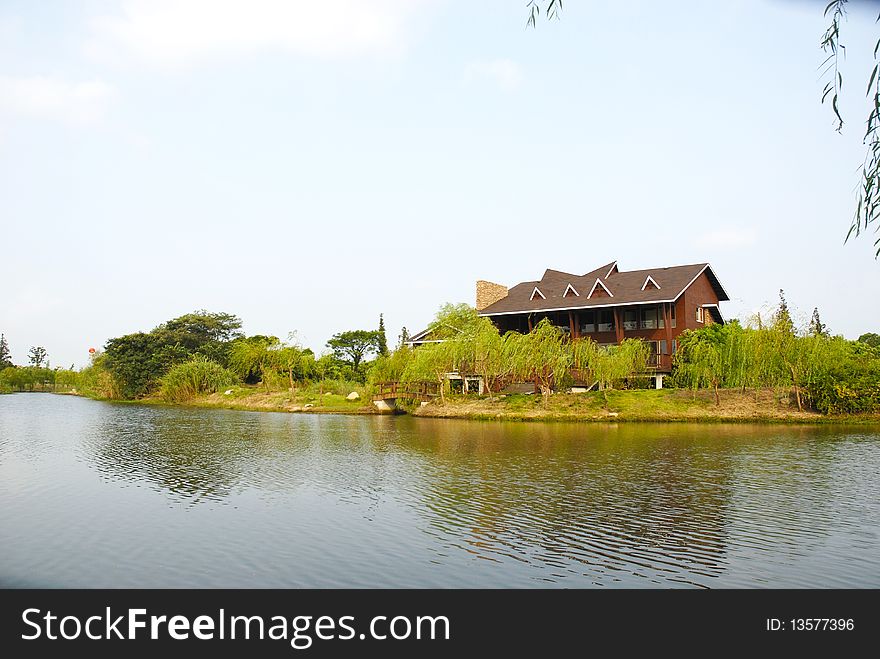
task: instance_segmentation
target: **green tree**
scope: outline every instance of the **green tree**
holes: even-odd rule
[[[367,355],[378,353],[380,345],[379,331],[373,330],[351,330],[335,334],[328,340],[327,345],[341,361],[349,363],[356,374],[360,372],[360,364]]]
[[[779,295],[780,301],[773,318],[774,325],[778,330],[792,334],[794,333],[795,329],[789,308],[783,290],[779,289]]]
[[[7,341],[4,334],[0,334],[0,370],[14,365],[13,364]]]
[[[454,349],[450,341],[426,344],[416,349],[400,378],[404,382],[415,382],[428,380],[438,382],[441,404],[445,404],[445,389],[448,373],[454,369]]]
[[[570,352],[567,348],[566,339],[562,329],[554,325],[545,317],[534,328],[532,332],[525,334],[510,332],[505,337],[504,358],[510,366],[513,376],[523,380],[534,381],[540,389],[544,406],[549,406],[550,395],[555,384],[568,374],[572,362]]]
[[[28,355],[28,360],[30,364],[37,368],[41,367],[43,363],[47,358],[48,354],[45,348],[41,346],[35,346],[30,348]]]
[[[720,405],[719,386],[724,379],[727,363],[725,359],[725,337],[720,326],[711,325],[696,331],[686,331],[679,336],[676,357],[676,375],[679,382],[688,386],[694,390],[702,386],[711,386],[714,391],[716,405]]]
[[[821,321],[818,308],[814,307],[810,323],[808,329],[808,334],[812,336],[822,336],[827,337],[831,335],[825,324]]]
[[[401,332],[398,338],[397,348],[405,346],[410,340],[410,334],[405,326],[401,328]]]
[[[387,356],[389,353],[386,336],[384,320],[383,314],[380,314],[379,326],[377,331],[378,335],[378,354],[382,356]]]
[[[273,336],[256,335],[233,341],[228,352],[228,367],[241,378],[244,382],[252,384],[263,381],[268,391],[269,385],[266,373],[274,366],[275,358],[274,351],[282,345],[279,339]]]
[[[159,353],[165,347],[161,339],[154,334],[140,332],[107,340],[104,352],[104,365],[116,383],[113,389],[126,399],[136,399],[144,396],[157,386],[160,378],[167,370],[165,361]]]
[[[401,380],[406,369],[413,357],[414,350],[404,345],[399,347],[393,352],[388,355],[380,355],[371,363],[368,379],[371,385],[381,382],[397,381]]]
[[[442,340],[454,338],[460,334],[468,332],[473,326],[479,322],[479,317],[475,309],[466,303],[456,304],[447,303],[440,308],[428,328],[432,340]]]
[[[866,333],[859,336],[858,341],[860,342],[876,348],[880,348],[880,334],[874,333]]]
[[[572,362],[575,368],[583,371],[587,370],[598,383],[599,389],[603,392],[604,406],[608,406],[607,390],[612,389],[616,382],[645,373],[650,350],[646,343],[638,339],[625,339],[621,344],[612,346],[600,346],[588,338],[582,338],[571,342]]]
[[[218,363],[226,364],[231,343],[243,336],[240,330],[242,323],[239,317],[224,312],[215,313],[204,310],[198,310],[163,323],[152,331],[160,340],[162,344],[170,347],[177,346],[172,359],[166,359],[168,364],[180,362],[197,353],[201,354]]]

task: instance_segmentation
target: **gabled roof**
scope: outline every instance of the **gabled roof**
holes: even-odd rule
[[[547,268],[541,280],[520,283],[510,289],[507,296],[482,310],[479,315],[487,316],[528,312],[673,302],[704,272],[720,301],[727,301],[729,298],[708,263],[703,263],[630,271],[619,271],[616,260],[582,275],[576,275]],[[609,296],[564,296],[569,286],[578,291],[591,293],[600,285],[607,290]],[[544,298],[538,296],[530,297],[537,287]],[[649,277],[659,289],[650,284],[644,286]]]

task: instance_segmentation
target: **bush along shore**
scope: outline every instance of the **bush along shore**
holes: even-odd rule
[[[73,393],[101,399],[235,409],[290,412],[379,413],[370,398],[381,382],[431,383],[437,397],[424,405],[399,399],[399,409],[418,416],[518,420],[757,421],[812,422],[835,420],[880,421],[880,345],[876,334],[865,334],[858,342],[830,335],[815,310],[809,326],[798,330],[781,295],[780,307],[766,319],[757,316],[746,327],[736,320],[680,334],[667,389],[649,390],[648,349],[645,343],[630,338],[617,346],[603,347],[588,339],[569,340],[562,329],[543,319],[530,334],[500,334],[494,325],[467,305],[444,305],[429,328],[434,341],[414,349],[407,346],[405,329],[395,350],[388,350],[382,317],[376,330],[350,330],[334,334],[321,356],[297,344],[292,333],[286,342],[272,336],[243,336],[240,319],[230,314],[199,311],[168,321],[151,330],[110,339],[82,370],[52,368],[38,364],[0,369],[0,391],[49,391]],[[483,381],[484,394],[463,393],[446,375],[450,373],[467,374]],[[533,383],[534,394],[508,394],[511,383]],[[598,390],[575,394],[567,392],[579,382]],[[31,349],[38,358],[47,358],[45,349]]]

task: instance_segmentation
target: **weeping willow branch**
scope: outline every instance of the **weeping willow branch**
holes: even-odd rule
[[[831,23],[824,34],[821,41],[821,49],[829,55],[820,66],[823,78],[830,78],[823,89],[821,101],[824,105],[830,94],[832,109],[835,116],[835,130],[841,132],[844,122],[839,109],[839,97],[843,82],[842,75],[839,70],[839,63],[841,54],[845,55],[845,47],[840,41],[840,25],[846,14],[846,0],[834,0],[826,6],[824,16],[831,16]]]
[[[865,94],[870,101],[870,109],[862,142],[867,146],[865,158],[862,164],[858,188],[856,209],[844,242],[867,231],[872,223],[876,223],[875,233],[880,231],[880,145],[880,61],[877,56],[880,49],[879,38],[873,52],[874,63]],[[841,23],[846,17],[846,0],[833,0],[826,6],[824,15],[832,20],[820,41],[822,49],[829,54],[822,64],[822,77],[828,79],[823,90],[821,100],[823,104],[830,98],[835,120],[835,130],[841,131],[844,123],[839,107],[839,96],[844,82],[839,67],[841,55],[845,55],[845,47],[840,40]],[[875,258],[880,257],[880,238],[874,241]]]
[[[562,0],[529,0],[527,7],[529,10],[529,17],[526,24],[530,27],[535,28],[538,19],[543,11],[547,19],[559,18],[559,15],[562,9]]]

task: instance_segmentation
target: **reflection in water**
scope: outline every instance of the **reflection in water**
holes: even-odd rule
[[[757,586],[879,586],[880,559],[878,536],[880,437],[876,429],[729,425],[487,423],[392,417],[358,417],[249,413],[118,405],[36,394],[0,397],[0,543],[13,549],[0,559],[0,583],[41,585],[228,586]]]

